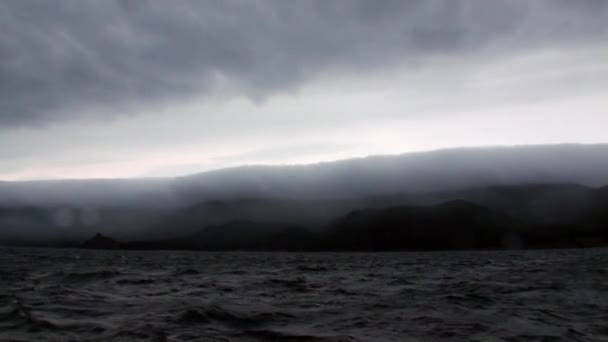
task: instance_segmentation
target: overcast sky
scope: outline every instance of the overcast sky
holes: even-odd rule
[[[172,176],[244,164],[306,163],[376,154],[388,154],[461,146],[608,142],[608,0],[461,0],[359,0],[229,1],[93,0],[0,0],[0,180],[158,176]]]

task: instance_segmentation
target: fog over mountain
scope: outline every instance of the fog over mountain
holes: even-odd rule
[[[518,219],[539,223],[568,223],[590,206],[591,189],[608,184],[608,145],[548,145],[538,146],[454,149],[392,156],[381,156],[301,166],[256,166],[228,169],[175,178],[130,180],[78,180],[23,182],[7,182],[2,184],[0,221],[3,226],[1,237],[6,240],[53,243],[78,241],[99,232],[123,239],[140,240],[181,236],[195,233],[206,227],[240,221],[241,229],[258,229],[260,224],[272,223],[278,227],[302,227],[315,230],[323,229],[351,211],[364,208],[383,208],[398,205],[435,205],[445,201],[466,200],[499,210]]]
[[[186,206],[206,200],[252,198],[281,198],[299,200],[342,199],[393,193],[414,193],[448,191],[477,187],[533,183],[573,183],[590,186],[600,186],[608,183],[608,145],[565,145],[550,146],[476,148],[454,149],[389,156],[380,156],[300,166],[248,166],[215,171],[175,178],[6,182],[0,183],[2,194],[0,201],[4,206],[98,206],[102,207],[123,206],[131,207]]]
[[[271,249],[323,246],[336,249],[383,248],[388,240],[369,238],[379,244],[335,244],[330,237],[351,233],[365,241],[369,222],[386,222],[384,234],[400,234],[397,225],[423,230],[422,221],[436,222],[436,234],[451,234],[440,227],[445,215],[464,225],[463,236],[484,226],[497,235],[484,241],[441,240],[444,247],[496,247],[508,234],[522,235],[522,246],[557,244],[555,236],[539,242],[520,232],[541,225],[560,225],[559,231],[593,232],[602,221],[601,188],[608,183],[608,112],[608,2],[592,0],[565,1],[415,0],[203,1],[59,0],[55,1],[7,0],[0,3],[0,243],[74,246],[92,237],[99,237],[87,245],[137,246],[182,247],[185,240],[212,240],[189,248],[249,248],[244,235]],[[479,225],[460,216],[484,217]],[[308,243],[293,245],[295,235]],[[359,211],[364,219],[351,219]]]

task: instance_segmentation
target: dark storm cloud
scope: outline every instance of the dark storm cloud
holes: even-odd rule
[[[89,106],[110,106],[178,99],[183,96],[225,91],[262,99],[270,94],[295,88],[307,79],[321,72],[362,72],[387,69],[399,63],[417,63],[430,54],[453,54],[490,49],[496,52],[524,49],[532,46],[583,43],[603,44],[608,30],[608,1],[487,1],[430,1],[313,1],[95,1],[67,0],[55,1],[8,0],[0,2],[0,127],[36,125],[80,115]]]

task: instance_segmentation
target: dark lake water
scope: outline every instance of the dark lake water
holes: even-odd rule
[[[409,253],[225,253],[102,251],[46,249],[0,248],[0,341],[436,341],[608,341],[608,249],[528,251]]]

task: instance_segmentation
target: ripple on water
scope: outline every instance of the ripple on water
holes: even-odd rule
[[[81,253],[76,258],[72,249],[14,249],[0,251],[11,257],[0,258],[0,341],[185,341],[190,340],[215,341],[425,341],[429,340],[488,341],[550,340],[555,341],[608,341],[605,310],[608,306],[608,286],[605,278],[608,265],[608,249],[555,251],[424,253],[331,253],[327,254],[143,252],[120,253],[112,252]]]

